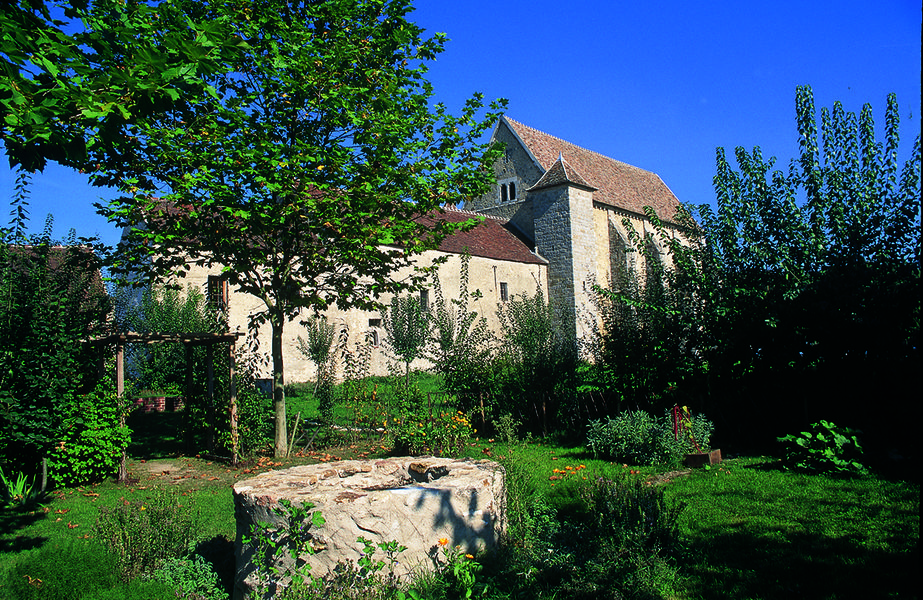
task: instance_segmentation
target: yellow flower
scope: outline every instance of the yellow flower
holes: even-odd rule
[[[472,560],[474,559],[474,556],[471,554],[466,554],[465,557]]]
[[[445,546],[449,543],[449,540],[446,538],[441,538],[437,541],[439,545],[444,547]]]

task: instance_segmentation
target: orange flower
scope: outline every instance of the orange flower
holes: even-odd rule
[[[473,560],[474,558],[475,557],[471,554],[465,554],[466,558]]]
[[[449,540],[446,538],[441,538],[437,541],[439,545],[444,547],[445,546],[449,543]]]

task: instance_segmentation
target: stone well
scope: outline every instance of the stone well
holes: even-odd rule
[[[460,546],[471,553],[495,546],[504,525],[504,480],[502,467],[494,462],[425,457],[399,457],[380,460],[332,462],[273,471],[237,483],[233,488],[237,528],[237,565],[235,598],[242,598],[253,587],[253,547],[242,545],[242,536],[249,535],[255,522],[270,522],[279,528],[286,521],[273,512],[281,499],[297,504],[312,503],[327,522],[315,535],[315,546],[324,549],[304,557],[311,565],[311,574],[319,576],[329,572],[339,561],[360,559],[362,546],[356,539],[361,536],[374,542],[397,541],[408,548],[399,557],[396,574],[403,576],[417,569],[433,567],[432,553],[439,539],[447,538],[452,546]],[[380,551],[375,559],[384,559]]]

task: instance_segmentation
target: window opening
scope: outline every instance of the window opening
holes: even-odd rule
[[[500,282],[499,287],[500,285],[500,299],[503,303],[508,301],[508,284],[505,282]]]
[[[428,290],[421,290],[420,292],[419,301],[421,309],[425,312],[429,312],[429,297]]]
[[[207,287],[206,294],[207,302],[216,310],[220,312],[225,312],[228,308],[228,283],[225,277],[218,275],[209,275],[207,281]]]

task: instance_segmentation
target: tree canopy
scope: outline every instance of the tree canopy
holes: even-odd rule
[[[609,296],[621,307],[610,314],[629,313],[634,319],[609,319],[608,359],[611,363],[628,351],[650,387],[640,394],[667,403],[688,404],[715,414],[719,435],[734,443],[765,451],[763,443],[822,419],[866,429],[874,446],[883,452],[887,443],[911,452],[908,442],[916,436],[904,426],[919,417],[920,265],[920,137],[915,138],[908,161],[899,163],[898,104],[893,94],[887,100],[883,140],[877,140],[870,104],[856,116],[838,103],[817,115],[810,87],[798,87],[795,108],[801,153],[780,170],[774,158],[764,159],[760,149],[735,148],[736,168],[731,165],[723,148],[717,149],[716,206],[684,207],[675,220],[686,227],[683,240],[662,236],[671,247],[672,268],[664,269],[646,292],[621,291]],[[647,345],[632,344],[622,326],[640,328],[643,340],[656,330],[658,338]],[[655,366],[642,367],[658,356]]]
[[[423,272],[408,271],[406,279],[392,277],[398,269],[412,266],[412,256],[435,245],[453,230],[475,224],[422,223],[419,216],[486,191],[489,165],[497,153],[478,141],[503,105],[494,102],[486,112],[480,94],[467,101],[458,117],[441,105],[431,106],[432,87],[426,79],[426,64],[444,48],[444,35],[429,37],[408,19],[413,7],[406,0],[333,0],[298,3],[275,0],[227,2],[182,2],[185,11],[231,25],[241,48],[224,69],[203,78],[216,93],[188,98],[188,105],[169,114],[137,120],[117,164],[102,165],[95,175],[97,182],[118,186],[127,194],[103,209],[106,214],[130,230],[114,268],[117,273],[141,273],[154,280],[182,276],[192,265],[221,268],[231,285],[262,300],[266,308],[255,321],[271,325],[278,455],[286,452],[281,338],[285,322],[303,310],[319,311],[329,306],[374,308],[383,294],[402,292],[422,280]]]
[[[0,88],[0,131],[11,166],[30,172],[41,171],[48,160],[83,169],[91,168],[89,159],[105,160],[108,153],[116,153],[126,133],[125,126],[138,116],[160,112],[181,102],[185,96],[205,91],[203,76],[220,69],[236,43],[224,21],[199,18],[174,2],[152,2],[97,0],[89,8],[87,0],[70,1],[17,0],[5,3],[0,18]]]

